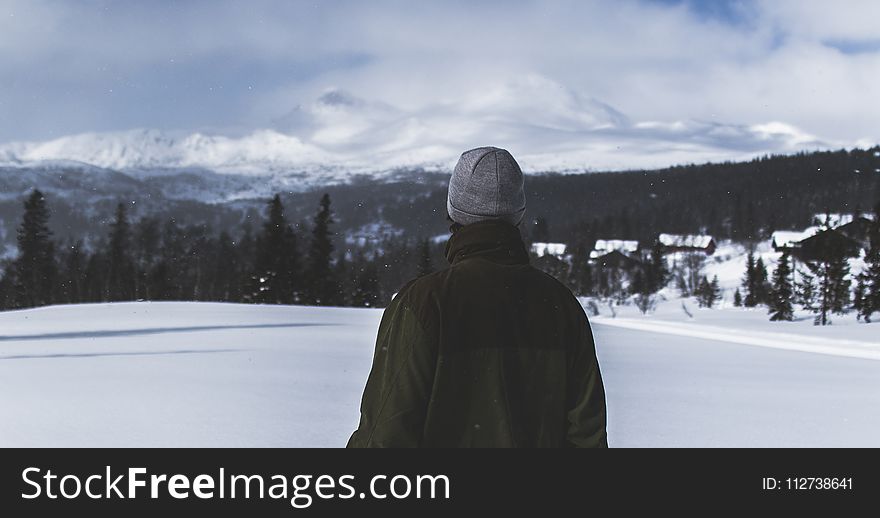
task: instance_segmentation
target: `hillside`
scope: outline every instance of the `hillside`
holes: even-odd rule
[[[660,170],[581,174],[530,174],[527,178],[527,237],[532,230],[528,223],[540,218],[546,220],[550,239],[585,244],[596,238],[647,239],[661,232],[688,233],[702,232],[739,241],[765,239],[774,230],[807,227],[813,214],[828,210],[847,213],[870,210],[880,198],[880,148],[768,157],[747,162],[680,166]],[[411,239],[445,233],[445,173],[413,169],[389,170],[384,176],[349,175],[342,181],[308,177],[309,187],[301,185],[302,174],[290,171],[261,175],[221,173],[206,169],[117,170],[64,161],[31,166],[0,166],[0,247],[11,253],[23,197],[36,187],[49,195],[53,230],[62,241],[103,234],[117,202],[130,204],[132,217],[154,216],[188,225],[207,225],[215,232],[225,230],[236,236],[248,222],[254,228],[260,225],[265,202],[273,193],[281,193],[290,222],[304,222],[313,216],[321,192],[331,194],[339,238],[362,232],[376,222]]]

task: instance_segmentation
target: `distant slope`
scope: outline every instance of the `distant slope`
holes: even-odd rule
[[[648,239],[660,232],[684,233],[703,232],[740,241],[764,239],[774,230],[808,227],[813,214],[829,210],[836,212],[869,211],[880,198],[880,148],[767,157],[746,162],[679,166],[660,170],[591,174],[534,174],[526,177],[527,217],[524,229],[528,236],[533,218],[542,217],[549,223],[550,239],[588,246],[593,238]],[[95,237],[104,235],[116,202],[130,204],[134,218],[151,215],[188,224],[208,224],[213,231],[227,230],[236,236],[247,222],[255,229],[261,224],[265,201],[275,193],[281,193],[290,220],[308,225],[323,191],[331,194],[340,238],[377,223],[411,238],[435,236],[446,232],[445,205],[447,173],[413,169],[388,170],[382,176],[350,174],[324,182],[302,173],[280,172],[256,176],[194,168],[119,171],[70,161],[53,161],[30,166],[0,166],[0,256],[13,246],[23,198],[31,189],[38,188],[47,193],[53,228],[60,239],[78,238],[88,233]]]

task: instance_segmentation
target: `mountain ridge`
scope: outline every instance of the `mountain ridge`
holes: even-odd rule
[[[329,88],[309,102],[298,104],[280,116],[250,128],[220,132],[142,129],[74,134],[43,141],[19,141],[0,144],[0,165],[17,166],[39,165],[44,160],[73,160],[105,168],[142,171],[196,167],[223,173],[269,176],[288,173],[317,176],[319,181],[343,181],[352,174],[382,175],[391,170],[406,168],[449,172],[462,151],[482,144],[508,148],[527,172],[588,172],[604,170],[654,169],[677,164],[749,159],[762,155],[844,147],[841,143],[821,138],[780,120],[749,124],[733,121],[701,120],[638,120],[611,104],[566,87],[543,76],[531,74],[514,80],[486,84],[480,91],[458,100],[437,99],[430,105],[411,107],[361,97],[337,88]]]

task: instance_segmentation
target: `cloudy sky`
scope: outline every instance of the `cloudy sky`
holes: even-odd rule
[[[0,142],[50,140],[72,134],[151,128],[178,134],[200,133],[239,138],[270,127],[318,157],[380,150],[387,155],[444,159],[452,150],[486,144],[504,145],[524,156],[559,155],[562,165],[591,168],[658,166],[676,162],[714,160],[814,148],[868,146],[880,141],[880,1],[751,0],[725,1],[676,0],[395,1],[151,1],[147,2],[0,0]]]

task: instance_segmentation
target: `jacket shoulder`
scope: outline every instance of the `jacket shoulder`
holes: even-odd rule
[[[425,297],[427,297],[434,288],[443,282],[442,279],[447,270],[443,269],[411,280],[403,285],[393,298],[394,301],[399,301],[411,304],[416,304],[424,301]]]
[[[581,303],[571,289],[566,285],[551,275],[539,269],[533,268],[542,279],[542,283],[546,293],[550,293],[566,310],[566,314],[579,326],[584,322],[589,323],[589,319]]]
[[[558,297],[566,299],[570,299],[577,303],[577,300],[570,288],[553,276],[548,273],[533,266],[530,267],[534,271],[536,275],[540,277],[542,282],[548,291],[554,292]]]
[[[414,314],[422,326],[426,329],[430,328],[435,322],[437,314],[437,288],[442,284],[448,269],[444,269],[408,281],[397,293],[388,307],[404,308]]]

